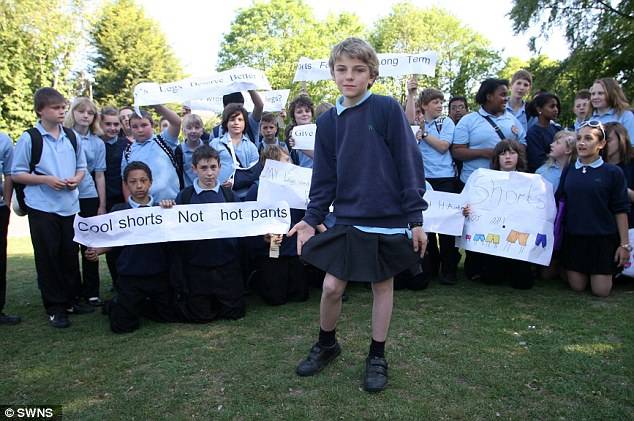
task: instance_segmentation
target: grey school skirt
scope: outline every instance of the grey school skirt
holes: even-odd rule
[[[379,282],[393,277],[403,271],[408,269],[412,271],[414,275],[420,273],[419,255],[413,251],[412,241],[404,234],[384,234],[366,233],[351,226],[341,225],[335,225],[334,227],[313,237],[303,246],[301,258],[308,263],[342,280],[356,282]]]

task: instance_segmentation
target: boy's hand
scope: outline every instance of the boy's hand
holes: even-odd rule
[[[44,176],[46,177],[44,183],[53,189],[58,191],[67,187],[67,182],[57,177],[53,176]]]
[[[323,233],[323,232],[327,231],[327,227],[323,224],[319,224],[316,228],[319,233]]]
[[[470,206],[471,205],[467,204],[463,207],[462,212],[463,216],[467,217],[469,216],[471,212]]]
[[[100,206],[97,211],[97,215],[103,215],[107,213],[106,211],[106,207],[104,206]]]
[[[413,248],[414,252],[419,253],[421,258],[423,258],[425,253],[428,241],[426,233],[424,231],[423,227],[417,226],[412,229],[412,234]]]
[[[297,251],[298,255],[301,255],[303,245],[315,235],[315,229],[303,220],[298,223],[288,232],[287,236],[291,237],[297,233]]]
[[[174,200],[168,199],[164,199],[159,202],[160,207],[163,208],[167,209],[171,208],[176,205],[176,202]]]
[[[77,188],[81,178],[76,176],[74,176],[67,179],[66,180],[66,187],[68,190],[72,190],[76,188]]]
[[[87,248],[85,252],[84,251],[84,255],[88,261],[97,261],[99,257],[96,249],[92,248]]]
[[[418,89],[418,85],[416,76],[412,76],[407,82],[407,90],[409,95],[415,95]]]
[[[292,135],[290,135],[287,144],[288,142],[288,145],[292,148],[296,147],[295,146],[295,141]]]
[[[223,187],[227,188],[232,189],[233,185],[234,182],[232,178],[231,178],[227,180],[222,184],[222,188]]]
[[[282,241],[283,239],[283,235],[281,234],[270,234],[270,240],[274,245],[281,246]]]

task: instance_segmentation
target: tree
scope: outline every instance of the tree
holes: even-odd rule
[[[79,29],[79,20],[71,16],[83,16],[83,1],[49,0],[0,0],[0,77],[0,130],[8,132],[14,139],[25,129],[31,126],[35,120],[32,97],[38,87],[53,86],[64,94],[69,94],[71,90],[70,73],[70,66]]]
[[[116,0],[105,5],[91,31],[92,43],[97,52],[93,58],[94,86],[94,97],[99,103],[121,105],[133,103],[133,87],[142,81],[167,82],[180,78],[182,74],[181,68],[158,25],[155,21],[145,16],[143,9],[135,4],[133,0]]]
[[[595,79],[602,77],[614,77],[622,83],[624,90],[630,100],[634,95],[634,23],[634,3],[630,0],[615,1],[599,0],[514,0],[514,5],[509,15],[513,22],[513,27],[516,33],[524,32],[535,25],[539,26],[540,37],[547,38],[550,29],[563,27],[572,54],[562,62],[561,70],[569,75],[577,84],[573,89],[589,87]],[[534,48],[536,38],[534,36],[532,44]]]
[[[303,88],[299,83],[293,86],[292,81],[299,58],[303,56],[316,59],[328,57],[332,45],[348,36],[360,36],[364,29],[357,16],[353,14],[344,13],[337,16],[331,14],[322,23],[314,18],[312,10],[301,0],[272,0],[266,3],[257,1],[251,6],[240,10],[231,25],[230,30],[224,37],[220,48],[218,70],[224,70],[239,65],[246,65],[264,70],[273,88],[277,89],[292,88],[291,98]],[[337,88],[329,81],[305,84],[307,92],[316,100],[334,100]]]
[[[500,59],[499,54],[491,48],[488,40],[463,24],[456,18],[445,11],[436,7],[423,9],[406,2],[396,4],[389,15],[376,21],[369,40],[379,53],[397,52],[416,53],[431,49],[439,54],[435,77],[423,76],[419,82],[419,86],[434,87],[453,95],[468,95],[477,87],[482,79],[496,72],[496,67]],[[404,97],[404,83],[399,83],[397,88]]]

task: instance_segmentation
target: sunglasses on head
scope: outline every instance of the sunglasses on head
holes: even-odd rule
[[[584,122],[580,125],[580,129],[587,126],[593,128],[597,128],[601,130],[603,137],[603,139],[606,139],[606,136],[604,128],[601,122],[597,120],[589,120]]]

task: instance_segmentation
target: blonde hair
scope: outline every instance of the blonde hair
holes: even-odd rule
[[[188,126],[188,125],[195,124],[199,125],[200,127],[204,127],[204,125],[202,119],[199,115],[190,113],[184,116],[182,122],[182,127],[184,128]]]
[[[365,41],[359,38],[353,37],[349,37],[333,47],[329,60],[329,66],[331,74],[334,76],[334,71],[335,61],[342,56],[346,56],[350,58],[357,59],[365,63],[369,68],[370,75],[373,79],[379,76],[379,62],[378,57],[374,49]]]
[[[577,134],[574,132],[566,130],[561,130],[554,135],[553,142],[554,142],[562,138],[566,138],[566,147],[571,151],[568,162],[569,164],[576,156],[576,146]],[[546,167],[552,167],[556,165],[556,160],[549,156],[545,163]]]
[[[78,109],[83,110],[87,108],[91,109],[94,114],[93,120],[89,127],[90,133],[97,136],[104,135],[100,125],[100,117],[97,106],[90,98],[84,97],[76,97],[73,101],[69,110],[64,119],[64,126],[71,129],[75,128],[76,122],[74,115],[74,111]]]
[[[275,160],[276,161],[280,161],[283,156],[290,156],[286,150],[279,146],[275,144],[270,145],[262,150],[260,158],[260,161],[263,165],[267,159]]]
[[[594,83],[600,84],[605,90],[606,100],[608,107],[616,110],[619,116],[623,114],[630,106],[626,97],[621,87],[617,81],[613,78],[602,78],[594,81]]]

